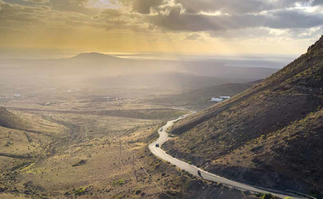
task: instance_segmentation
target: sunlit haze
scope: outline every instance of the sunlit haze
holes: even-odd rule
[[[323,0],[0,0],[0,199],[226,199],[323,199]]]
[[[317,40],[322,32],[323,18],[322,0],[283,0],[279,1],[267,0],[216,0],[78,0],[0,0],[0,57],[23,57],[27,54],[37,57],[53,57],[53,53],[60,57],[66,57],[83,52],[120,53],[150,53],[214,55],[274,55],[281,54],[294,56],[303,53],[310,44]]]

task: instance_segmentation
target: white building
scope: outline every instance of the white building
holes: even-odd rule
[[[220,99],[230,99],[232,97],[228,96],[220,96]]]
[[[214,102],[222,102],[224,100],[220,98],[211,98],[211,100],[209,101]]]

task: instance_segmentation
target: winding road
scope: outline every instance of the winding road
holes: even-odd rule
[[[160,148],[169,138],[167,133],[167,129],[172,126],[176,122],[190,115],[191,114],[187,114],[182,116],[175,120],[169,121],[162,127],[158,131],[159,135],[159,139],[149,145],[150,151],[156,156],[162,159],[195,176],[199,177],[198,172],[199,170],[203,179],[214,182],[218,182],[231,187],[242,190],[249,191],[257,193],[269,193],[278,197],[283,198],[288,197],[294,199],[303,199],[306,197],[299,196],[289,193],[273,190],[257,187],[245,184],[230,180],[208,172],[201,169],[195,166],[182,161],[173,157]]]

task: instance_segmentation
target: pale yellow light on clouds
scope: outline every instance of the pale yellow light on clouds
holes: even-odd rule
[[[141,33],[129,32],[125,33],[110,31],[98,30],[91,28],[86,28],[81,30],[65,29],[60,29],[34,30],[26,33],[20,32],[14,32],[0,37],[0,43],[1,47],[32,48],[38,48],[63,49],[82,51],[117,52],[141,52],[168,53],[221,54],[225,55],[238,54],[254,54],[265,53],[272,54],[273,51],[276,54],[292,54],[296,51],[303,52],[304,50],[298,42],[282,41],[262,42],[261,39],[246,40],[240,41],[238,39],[226,40],[211,38],[205,38],[199,41],[193,40],[185,40],[181,34],[171,34],[167,35],[159,33]]]
[[[96,16],[72,11],[56,10],[46,6],[27,6],[7,3],[0,0],[0,11],[5,11],[0,14],[0,47],[4,48],[8,47],[13,48],[39,48],[84,51],[113,52],[132,52],[136,53],[145,52],[214,54],[256,54],[260,53],[265,54],[293,54],[305,52],[304,46],[309,46],[301,40],[292,41],[284,38],[284,36],[280,39],[279,34],[272,38],[224,38],[215,36],[211,36],[206,32],[194,32],[192,33],[198,35],[193,39],[186,39],[192,32],[185,31],[173,31],[162,29],[162,28],[154,30],[149,29],[146,21],[141,19],[146,15],[140,15],[137,13],[130,13],[130,9],[125,9],[118,6],[117,1],[95,0],[88,0],[75,1],[87,7],[103,10],[107,8],[119,8],[116,10],[106,10]],[[233,29],[232,35],[240,35],[239,31]],[[224,34],[228,34],[227,30]]]
[[[119,7],[121,5],[117,2],[119,1],[109,0],[89,0],[85,5],[86,7],[93,8],[102,9],[100,10],[110,8],[115,8],[115,9]]]

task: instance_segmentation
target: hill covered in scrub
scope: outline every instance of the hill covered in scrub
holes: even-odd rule
[[[227,101],[218,104],[202,111],[177,123],[172,130],[172,134],[178,135],[178,137],[166,143],[165,147],[170,153],[195,164],[214,173],[239,181],[259,186],[284,190],[288,189],[318,196],[323,194],[323,110],[323,37],[309,48],[307,52],[285,67],[262,82]]]
[[[22,119],[16,115],[7,110],[6,108],[0,107],[0,126],[3,127],[17,129],[21,129],[30,128],[31,126],[29,125]]]
[[[1,107],[0,108],[0,132],[1,134],[1,129],[5,129],[3,128],[15,130],[26,131],[30,133],[33,133],[46,135],[51,137],[53,136],[57,136],[63,134],[67,129],[61,125],[49,121],[41,118],[42,117],[36,117],[33,115],[27,113],[9,110],[7,108]]]

